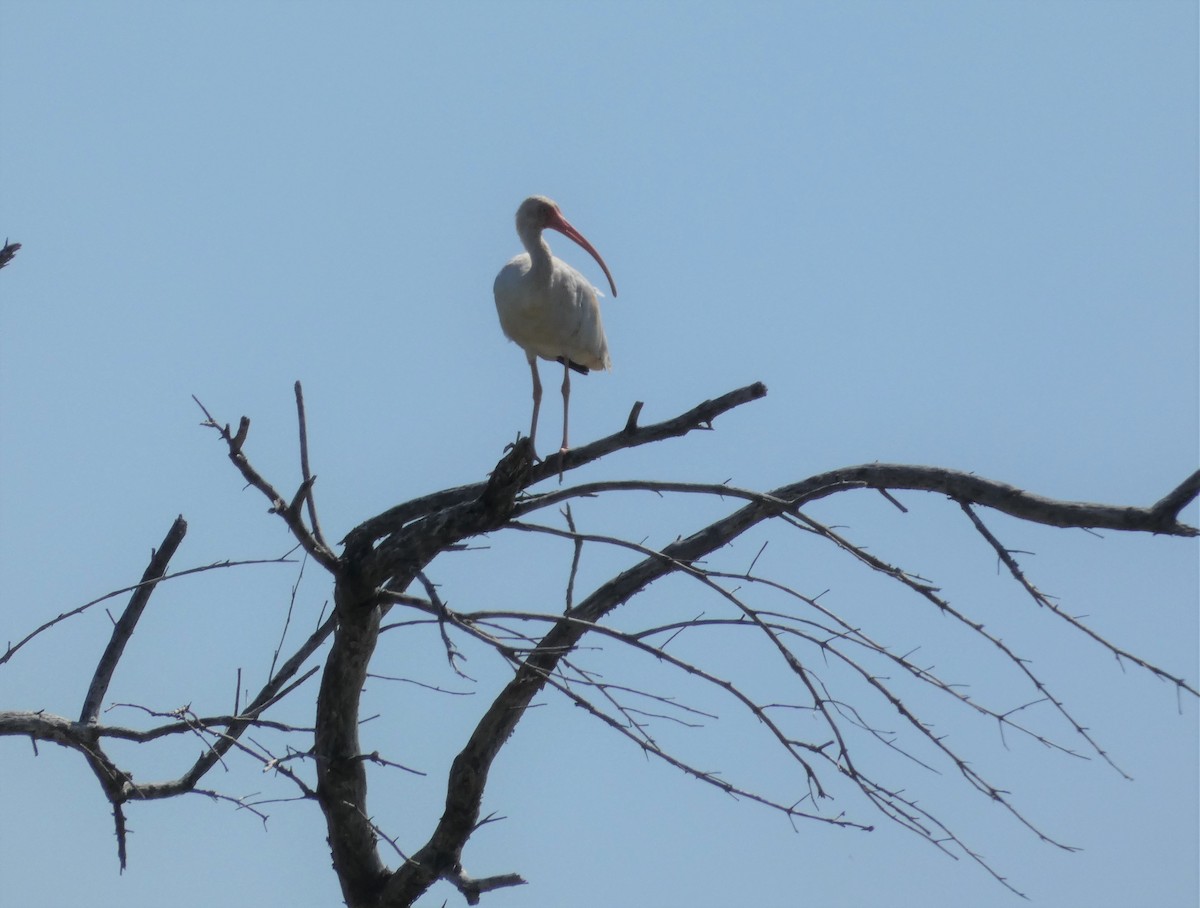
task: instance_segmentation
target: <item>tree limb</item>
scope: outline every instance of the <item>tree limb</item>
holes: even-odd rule
[[[306,477],[292,503],[286,502],[277,490],[252,466],[242,450],[247,437],[250,423],[248,418],[242,416],[237,433],[231,433],[228,425],[219,424],[200,401],[193,394],[193,399],[205,414],[206,419],[203,425],[217,431],[228,447],[228,456],[249,484],[260,491],[271,504],[270,511],[282,517],[297,540],[312,557],[334,575],[340,567],[337,556],[325,546],[303,522],[300,511],[302,503],[308,499],[314,477]]]
[[[1198,531],[1177,521],[1178,510],[1197,496],[1196,484],[1190,481],[1168,496],[1169,505],[1144,508],[1058,501],[1028,493],[1006,484],[951,470],[890,464],[869,464],[828,472],[777,489],[650,556],[605,583],[556,624],[522,662],[513,680],[500,692],[452,764],[448,779],[446,809],[431,838],[387,883],[385,904],[408,905],[436,879],[441,867],[458,857],[476,822],[490,766],[533,699],[555,671],[560,661],[576,647],[586,630],[656,580],[705,557],[765,519],[784,513],[796,513],[803,504],[843,491],[861,488],[940,492],[961,503],[981,504],[1029,521],[1057,527],[1089,527],[1195,536]]]
[[[1049,526],[1116,530],[1193,537],[1200,534],[1197,528],[1178,522],[1178,513],[1200,494],[1200,471],[1192,475],[1160,502],[1150,507],[1125,507],[1094,503],[1061,501],[1026,492],[1008,484],[959,471],[936,467],[873,463],[844,468],[817,475],[774,491],[773,495],[801,505],[847,489],[860,488],[941,492],[958,502],[983,505],[1021,519]]]
[[[183,517],[178,516],[158,549],[152,553],[152,557],[128,605],[113,629],[112,635],[96,669],[84,700],[79,721],[83,723],[95,722],[103,700],[118,662],[155,587],[166,572],[169,563],[186,534],[187,524]]]
[[[592,462],[609,453],[683,435],[699,429],[711,429],[715,418],[738,406],[765,397],[767,390],[764,384],[757,382],[702,403],[682,414],[654,425],[638,428],[633,421],[614,434],[567,452],[563,467],[568,470]],[[404,527],[408,523],[420,517],[441,512],[481,495],[484,483],[475,483],[420,497],[392,508],[360,524],[345,537],[346,555],[352,559],[377,540]],[[522,489],[560,474],[559,455],[551,455],[547,460],[532,467]]]

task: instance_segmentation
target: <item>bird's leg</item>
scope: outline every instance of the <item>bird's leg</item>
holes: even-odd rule
[[[563,437],[562,441],[561,452],[564,453],[568,450],[569,445],[568,440],[568,423],[569,407],[570,385],[570,374],[569,359],[564,357],[564,377],[562,386],[563,406],[564,410],[563,423]]]
[[[531,425],[529,436],[534,459],[537,460],[535,441],[540,405],[542,397],[542,388],[535,356],[529,355],[528,360],[531,370],[533,389],[533,407]]]

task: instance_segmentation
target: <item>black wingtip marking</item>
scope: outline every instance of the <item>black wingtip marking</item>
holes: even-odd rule
[[[581,374],[586,375],[590,373],[590,368],[579,364],[573,361],[569,361],[564,357],[560,356],[555,359],[558,363],[567,365],[571,369]]]

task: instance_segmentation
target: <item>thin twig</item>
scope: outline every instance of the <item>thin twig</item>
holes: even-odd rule
[[[1037,588],[1026,576],[1013,556],[1012,551],[1004,547],[978,516],[969,504],[960,502],[960,506],[982,537],[988,542],[1014,578],[1025,590],[1036,604],[1046,609],[1101,645],[1120,660],[1126,660],[1185,691],[1195,696],[1200,696],[1200,691],[1180,677],[1166,671],[1117,646],[1089,627],[1079,619],[1063,611],[1052,599]]]
[[[296,580],[291,589],[287,611],[279,642],[273,654],[271,664],[268,673],[268,679],[274,675],[276,663],[282,650],[291,621],[298,591],[304,572],[308,557],[307,552],[301,562]]]
[[[280,494],[250,463],[242,450],[248,434],[249,420],[242,416],[237,434],[231,434],[229,426],[220,424],[194,394],[193,399],[206,418],[202,425],[214,429],[227,444],[229,457],[247,482],[262,493],[270,503],[270,512],[277,514],[284,520],[295,537],[312,557],[332,574],[337,575],[342,568],[337,556],[305,526],[299,514],[299,505],[311,487],[311,478],[303,482],[294,502],[290,505]]]
[[[574,588],[582,553],[583,539],[576,535],[574,540],[573,555],[566,590],[564,614],[569,614],[572,609]],[[577,534],[569,502],[561,511],[572,534]]]
[[[0,658],[0,666],[9,661],[15,653],[43,632],[63,621],[81,614],[96,605],[115,597],[138,590],[146,582],[152,586],[162,581],[171,580],[212,570],[253,565],[292,563],[286,556],[281,558],[263,559],[254,559],[239,561],[221,561],[164,575],[159,578],[114,590],[73,609],[62,613],[32,631],[14,645],[10,643],[6,651]]]
[[[318,518],[312,486],[315,478],[310,471],[305,407],[301,383],[298,379],[294,385],[298,419],[300,456],[303,480],[307,485],[306,501],[313,534],[319,544],[328,550],[329,547],[324,538]]]

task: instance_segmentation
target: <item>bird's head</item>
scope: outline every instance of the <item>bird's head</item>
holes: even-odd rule
[[[613,296],[617,296],[615,283],[602,257],[589,242],[562,214],[556,202],[544,196],[531,196],[523,201],[516,213],[516,225],[518,234],[524,239],[537,237],[544,229],[553,229],[563,234],[586,250],[598,263],[607,277]]]

